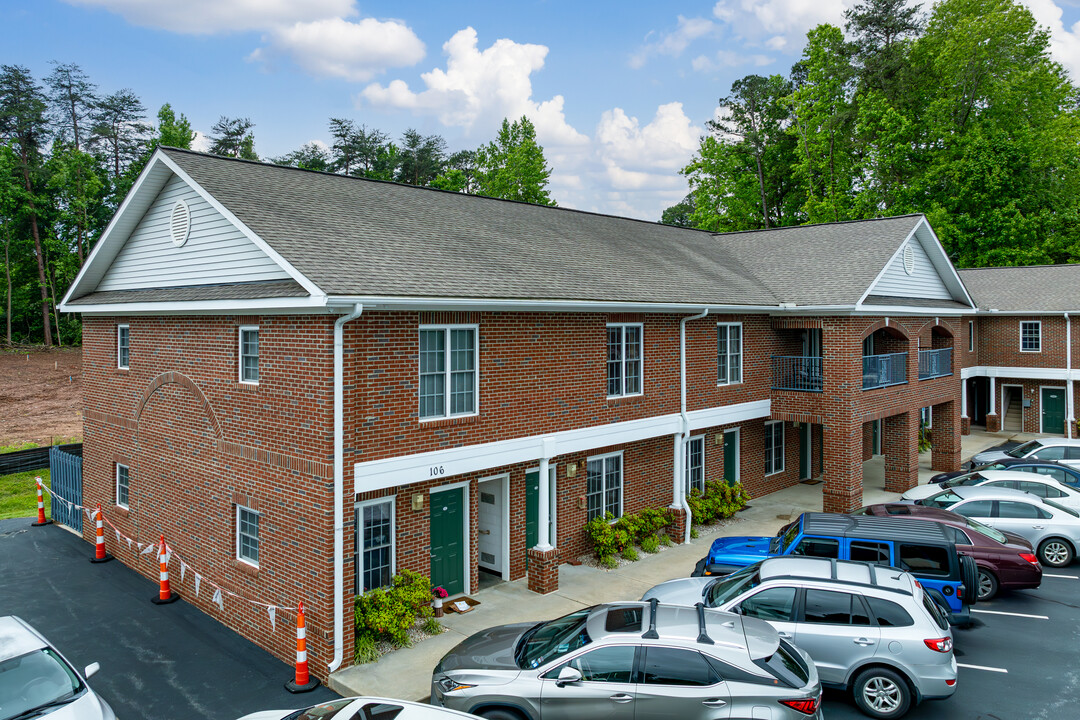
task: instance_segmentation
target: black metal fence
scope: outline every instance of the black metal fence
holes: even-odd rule
[[[42,469],[50,467],[50,447],[47,446],[0,454],[0,476]],[[82,442],[64,445],[54,446],[66,453],[82,457]]]

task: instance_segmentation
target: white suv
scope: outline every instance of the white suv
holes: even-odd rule
[[[850,689],[861,711],[874,718],[899,718],[922,699],[944,699],[955,693],[957,670],[947,616],[910,573],[890,567],[868,563],[805,557],[779,557],[765,560],[724,577],[694,577],[668,581],[649,590],[642,598],[689,605],[698,603],[767,621],[785,638],[812,656],[823,684]]]
[[[974,467],[996,461],[1012,458],[1021,458],[1056,461],[1076,467],[1080,467],[1080,439],[1052,438],[1038,438],[1021,444],[1008,450],[990,449],[977,454],[970,460],[969,467]]]

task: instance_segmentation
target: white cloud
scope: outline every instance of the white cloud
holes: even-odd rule
[[[346,17],[355,14],[355,0],[177,0],[65,0],[68,4],[100,8],[119,14],[130,23],[141,26],[158,28],[175,32],[196,34],[264,30],[272,27],[335,17]]]
[[[424,44],[409,27],[399,20],[382,21],[367,17],[355,23],[336,17],[274,28],[266,34],[267,46],[254,51],[249,57],[255,60],[270,60],[279,55],[287,56],[310,75],[341,77],[351,81],[367,81],[387,68],[413,65],[423,59],[425,52]]]
[[[695,40],[712,32],[715,24],[710,20],[703,18],[689,18],[679,15],[677,19],[677,26],[675,30],[660,35],[660,39],[656,42],[646,44],[631,56],[629,63],[632,68],[641,68],[651,55],[657,54],[678,57]]]
[[[1050,43],[1051,49],[1051,56],[1066,69],[1074,80],[1080,77],[1080,22],[1076,22],[1068,30],[1064,25],[1061,8],[1051,0],[1022,0],[1029,8],[1037,23],[1049,29],[1051,33]]]
[[[653,119],[646,126],[641,126],[638,119],[627,115],[623,109],[617,108],[604,112],[597,127],[595,137],[599,154],[609,166],[652,172],[659,170],[675,171],[684,166],[696,149],[701,130],[695,126],[684,113],[682,103],[672,102],[659,107]]]
[[[198,152],[209,152],[211,142],[208,136],[201,132],[196,130],[191,145],[191,149]]]
[[[773,57],[762,54],[739,53],[727,50],[719,50],[711,57],[704,55],[697,56],[692,60],[691,65],[694,70],[707,73],[720,72],[749,64],[758,67],[766,66],[775,61]]]
[[[801,45],[807,31],[822,23],[829,23],[842,27],[844,23],[843,13],[846,8],[855,4],[856,0],[774,0],[718,0],[713,9],[713,16],[722,23],[728,26],[731,33],[753,45],[763,43],[771,50],[778,50],[789,44]]]

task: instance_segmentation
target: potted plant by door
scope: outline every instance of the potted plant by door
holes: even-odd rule
[[[443,617],[444,613],[443,608],[443,599],[448,598],[448,593],[442,586],[438,586],[432,589],[434,616],[437,617]]]

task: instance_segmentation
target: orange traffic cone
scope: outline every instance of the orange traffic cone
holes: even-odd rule
[[[306,647],[306,629],[303,603],[301,602],[298,607],[297,618],[297,648],[295,672],[295,678],[285,684],[285,688],[291,693],[301,693],[313,690],[321,684],[317,678],[311,678],[309,674]]]
[[[36,487],[37,499],[38,517],[36,522],[32,523],[32,526],[42,526],[50,523],[50,520],[46,519],[44,509],[42,483],[41,477],[36,477]]]
[[[98,504],[95,511],[96,525],[95,555],[89,561],[93,563],[101,563],[109,561],[114,557],[106,552],[103,524],[103,517],[100,504]]]
[[[171,591],[169,580],[167,565],[168,560],[167,551],[163,533],[160,538],[159,550],[158,554],[160,574],[160,587],[158,596],[151,599],[154,604],[166,604],[174,602],[179,599],[179,596]]]

